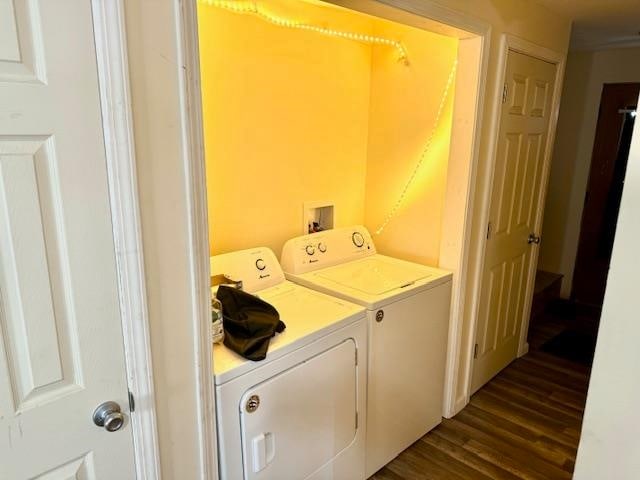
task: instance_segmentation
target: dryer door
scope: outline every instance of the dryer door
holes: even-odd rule
[[[352,339],[348,339],[322,353],[283,372],[248,390],[242,397],[240,406],[245,479],[275,480],[292,479],[306,479],[329,463],[353,442],[357,427],[357,394],[356,345]]]

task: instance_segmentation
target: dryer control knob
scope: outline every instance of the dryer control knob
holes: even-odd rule
[[[265,269],[266,268],[266,264],[263,259],[260,258],[256,260],[255,264],[257,269],[261,271]]]
[[[359,248],[363,246],[364,244],[364,239],[363,235],[359,232],[354,232],[352,235],[352,240],[355,246]]]
[[[305,248],[306,253],[309,255],[314,255],[315,251],[315,247],[312,245],[307,245]]]
[[[320,242],[317,247],[320,252],[325,253],[327,250],[327,248],[325,244],[321,242]]]

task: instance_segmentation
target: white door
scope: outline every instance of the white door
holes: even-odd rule
[[[506,69],[506,89],[502,109],[488,230],[476,340],[472,382],[473,393],[517,357],[521,330],[525,316],[529,314],[528,294],[533,285],[531,264],[536,243],[529,243],[529,234],[537,235],[539,219],[538,209],[542,208],[540,197],[546,145],[549,135],[548,131],[556,71],[556,65],[509,50]]]
[[[127,480],[135,477],[121,326],[96,67],[90,1],[0,0],[0,479],[110,479]],[[92,417],[95,408],[104,401],[117,401],[125,415],[124,427],[113,433],[94,425]]]

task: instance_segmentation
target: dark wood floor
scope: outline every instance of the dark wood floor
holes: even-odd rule
[[[453,480],[468,479],[488,480],[501,479],[534,479],[541,480],[570,479],[573,472],[589,378],[589,368],[538,350],[539,346],[566,327],[565,319],[551,317],[532,325],[530,339],[531,352],[511,364],[474,395],[469,405],[452,419],[445,419],[442,424],[414,444],[371,478],[376,480],[423,479]]]

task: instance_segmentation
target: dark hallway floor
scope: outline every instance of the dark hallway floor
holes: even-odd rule
[[[543,480],[570,479],[573,472],[589,378],[590,367],[545,352],[540,349],[546,342],[567,329],[597,330],[597,316],[562,310],[543,314],[532,322],[529,335],[530,353],[512,363],[473,396],[469,405],[452,419],[447,420],[411,446],[371,478],[376,480],[423,479],[453,480],[470,479],[486,480],[505,479],[515,480],[522,479]]]

